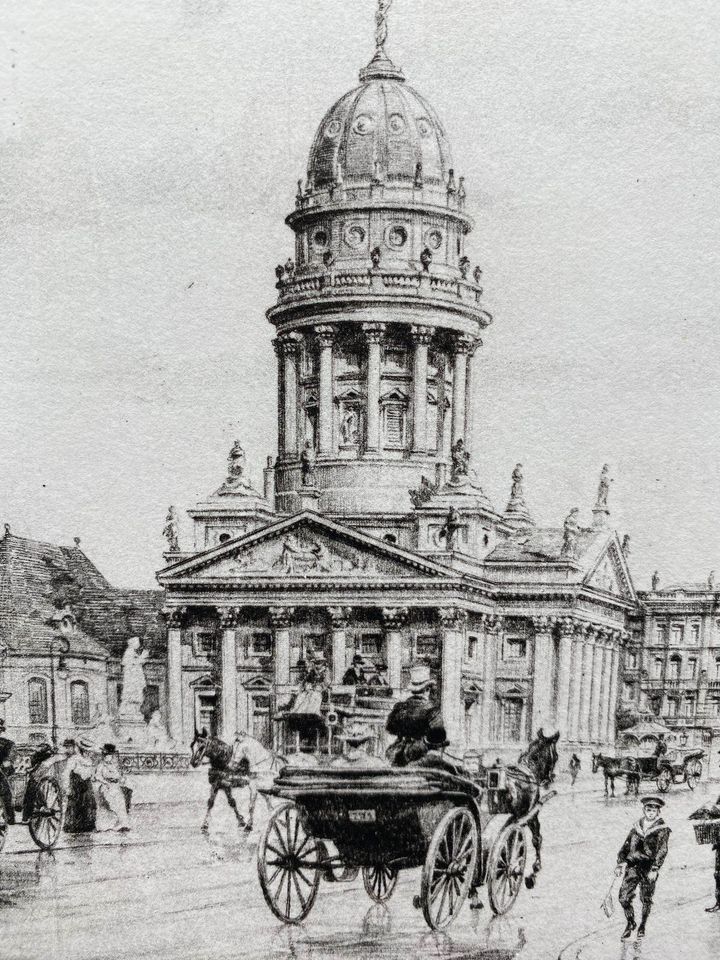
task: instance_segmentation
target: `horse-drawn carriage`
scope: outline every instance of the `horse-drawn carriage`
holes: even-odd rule
[[[608,783],[611,787],[611,795],[615,797],[614,782],[616,778],[625,779],[627,786],[626,793],[634,792],[637,796],[642,781],[654,781],[658,791],[665,794],[673,784],[686,783],[689,789],[694,790],[702,778],[703,769],[704,751],[696,748],[671,748],[667,753],[659,758],[655,756],[628,756],[610,757],[599,754],[593,754],[593,773],[603,769],[605,784],[605,793],[608,794]]]
[[[285,767],[265,794],[282,801],[268,821],[258,848],[258,874],[263,893],[270,910],[285,923],[299,923],[310,913],[322,881],[352,880],[362,870],[365,890],[379,904],[391,898],[400,870],[422,867],[420,892],[413,900],[432,930],[446,929],[457,916],[469,893],[475,898],[479,887],[486,883],[492,912],[502,915],[513,906],[524,879],[530,887],[540,866],[539,809],[551,793],[540,799],[538,783],[549,783],[557,757],[554,738],[541,740],[542,761],[533,769],[532,757],[525,768],[490,767],[476,779],[444,762],[380,768],[348,768],[337,765],[313,767]],[[525,826],[531,829],[536,856],[530,876],[525,877],[528,847]]]
[[[21,757],[8,779],[11,789],[16,825],[26,825],[36,846],[43,850],[50,850],[56,845],[62,831],[65,807],[61,784],[55,776],[46,773],[34,779],[29,770],[29,757]],[[0,852],[4,847],[10,825],[8,814],[0,798]]]

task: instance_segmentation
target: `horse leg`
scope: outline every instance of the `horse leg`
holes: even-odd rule
[[[615,779],[614,775],[610,775],[611,793],[611,797],[615,799]]]
[[[254,817],[255,808],[258,796],[258,788],[256,782],[251,779],[248,784],[249,796],[248,820],[245,829],[248,832],[252,830]]]
[[[606,798],[608,795],[608,786],[609,778],[608,774],[606,770],[604,770],[604,791]]]
[[[201,828],[201,832],[207,832],[209,828],[209,821],[210,813],[214,805],[218,790],[218,786],[215,784],[211,784],[211,790],[207,805],[206,815]]]
[[[531,833],[532,842],[535,853],[535,859],[532,869],[532,875],[525,878],[525,884],[528,889],[534,888],[537,875],[541,869],[541,854],[542,840],[539,816],[537,813],[527,824]]]
[[[246,823],[244,818],[238,809],[237,804],[232,794],[231,788],[228,786],[224,786],[223,789],[229,805],[235,814],[239,827],[245,827]]]

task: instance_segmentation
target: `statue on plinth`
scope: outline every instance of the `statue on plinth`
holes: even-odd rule
[[[300,461],[301,463],[301,480],[302,486],[309,487],[314,486],[315,476],[315,467],[316,457],[312,442],[307,440],[301,453]]]
[[[450,484],[457,485],[463,483],[469,478],[470,472],[470,453],[465,449],[464,440],[460,437],[451,448],[451,469]]]
[[[455,539],[458,531],[462,528],[462,524],[458,510],[454,506],[450,506],[446,519],[444,527],[440,530],[440,536],[445,539],[445,546],[448,551],[456,549]]]
[[[141,644],[139,637],[131,637],[122,659],[122,694],[118,717],[120,723],[145,723],[141,710],[146,682],[144,670],[144,664],[148,658],[149,650],[140,650]]]
[[[660,578],[659,571],[656,570],[652,575],[651,582],[651,588],[652,592],[657,592],[659,588],[660,582]]]
[[[177,515],[174,506],[171,505],[168,510],[165,527],[163,529],[163,535],[167,542],[169,552],[175,552],[179,551],[179,528]]]
[[[565,559],[576,559],[578,554],[578,544],[580,531],[580,527],[578,522],[579,508],[576,507],[571,510],[564,523],[563,534],[563,542],[561,550],[561,557]]]
[[[246,466],[246,458],[244,449],[239,440],[236,439],[228,455],[228,471],[225,485],[228,486],[250,488],[250,484],[248,479],[245,474]]]
[[[513,470],[511,477],[512,482],[510,496],[510,501],[518,501],[524,499],[523,482],[522,464],[518,463]]]
[[[610,487],[612,480],[609,475],[609,465],[605,464],[602,469],[598,489],[597,498],[594,510],[607,510],[608,506],[608,498]]]

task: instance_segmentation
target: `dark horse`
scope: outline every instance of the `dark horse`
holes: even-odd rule
[[[637,763],[632,757],[612,757],[599,754],[592,754],[592,772],[595,773],[602,768],[604,775],[605,795],[608,796],[608,781],[611,787],[611,796],[615,798],[615,778],[626,778],[626,795],[632,791],[635,796],[639,796],[640,774]]]
[[[507,780],[509,811],[517,821],[530,814],[534,808],[538,808],[526,824],[530,830],[535,853],[532,874],[525,879],[526,885],[530,888],[534,887],[537,875],[541,868],[541,856],[542,838],[539,818],[540,806],[548,797],[541,798],[541,789],[548,790],[555,778],[554,772],[558,759],[557,745],[559,733],[546,737],[540,729],[535,738],[521,755],[515,765],[507,765]]]

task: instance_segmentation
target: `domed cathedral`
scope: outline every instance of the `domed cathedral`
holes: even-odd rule
[[[204,725],[230,738],[239,727],[282,750],[335,750],[332,728],[347,716],[359,716],[374,729],[376,751],[384,748],[386,714],[415,678],[427,676],[442,707],[451,751],[517,751],[539,728],[560,730],[562,749],[572,752],[613,745],[620,651],[636,600],[623,546],[609,524],[609,467],[602,472],[591,522],[585,526],[574,507],[561,527],[538,529],[526,502],[522,464],[514,466],[506,508],[495,510],[480,486],[472,454],[473,358],[491,321],[466,242],[472,228],[463,176],[456,175],[443,122],[386,54],[388,0],[379,0],[375,56],[360,73],[359,84],[330,107],[317,129],[287,223],[295,236],[294,254],[276,268],[278,299],[266,314],[274,329],[278,376],[278,455],[265,468],[262,492],[251,485],[240,441],[229,452],[227,479],[207,500],[189,511],[196,532],[193,549],[181,551],[174,519],[168,526],[167,566],[157,576],[167,595],[169,732],[180,741]],[[318,718],[308,730],[293,723],[293,714]]]

